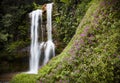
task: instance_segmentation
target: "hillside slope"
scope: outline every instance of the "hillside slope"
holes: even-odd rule
[[[52,59],[51,60],[48,64],[40,69],[38,75],[34,75],[20,74],[16,75],[12,80],[11,83],[60,83],[114,83],[112,82],[119,83],[120,81],[120,13],[120,0],[93,0],[90,7],[86,13],[76,32],[76,33],[68,45],[62,53],[56,57]]]

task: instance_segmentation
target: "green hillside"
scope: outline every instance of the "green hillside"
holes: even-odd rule
[[[120,81],[120,0],[94,0],[90,2],[89,7],[85,15],[81,21],[77,29],[75,34],[67,46],[60,55],[57,56],[50,60],[48,64],[41,68],[38,75],[20,74],[16,75],[11,81],[11,83],[119,83]],[[68,0],[63,0],[66,1]]]

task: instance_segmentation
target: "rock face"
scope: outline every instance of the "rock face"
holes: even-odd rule
[[[54,58],[45,66],[40,69],[38,75],[34,75],[20,74],[16,75],[12,80],[11,83],[34,83],[38,82],[45,83],[61,83],[59,82],[66,83],[102,83],[100,82],[107,83],[114,83],[112,82],[119,83],[120,81],[120,32],[120,0],[94,0],[88,5],[91,5],[83,19],[80,24],[76,32],[76,33],[68,45],[61,54]]]

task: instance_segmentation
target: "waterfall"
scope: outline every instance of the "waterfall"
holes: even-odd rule
[[[53,3],[49,3],[51,4],[47,4],[47,9],[46,7],[47,11],[47,26],[46,24],[47,29],[47,33],[48,39],[46,43],[45,55],[44,64],[46,64],[49,60],[51,55],[52,56],[54,57],[55,55],[55,46],[53,42],[52,41],[52,7]]]
[[[31,55],[30,58],[30,69],[29,73],[36,73],[34,74],[38,73],[39,62],[40,54],[41,53],[40,50],[38,39],[39,35],[38,37],[39,32],[38,34],[39,20],[41,19],[42,21],[42,10],[34,10],[36,11],[32,11],[30,14],[31,22],[31,42],[30,55]]]
[[[30,55],[30,70],[26,73],[33,74],[37,74],[38,72],[39,66],[45,65],[51,58],[55,56],[55,46],[53,42],[52,41],[52,4],[54,3],[49,3],[51,4],[47,4],[46,13],[47,11],[47,26],[46,24],[47,30],[47,34],[48,38],[46,39],[48,39],[46,43],[44,41],[43,31],[42,22],[42,10],[36,10],[32,11],[29,15],[31,19],[31,40]],[[41,35],[39,38],[39,26],[41,29]],[[40,42],[42,43],[39,43],[39,39],[41,36],[41,40]],[[44,57],[43,60],[41,60],[42,58],[40,57]],[[41,65],[38,64],[40,63]],[[42,61],[39,61],[40,60]]]

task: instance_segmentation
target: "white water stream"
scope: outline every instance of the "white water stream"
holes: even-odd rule
[[[42,21],[42,10],[34,10],[36,11],[32,11],[30,14],[31,22],[31,40],[30,55],[31,55],[30,58],[30,69],[29,73],[37,74],[38,72],[39,62],[40,54],[40,52],[41,54],[38,40],[39,36],[38,34],[40,33],[38,31],[39,23],[40,18]]]
[[[47,33],[48,39],[46,43],[46,47],[47,46],[45,50],[45,55],[44,64],[46,64],[49,60],[51,55],[54,56],[55,56],[55,46],[53,42],[52,41],[52,7],[53,3],[49,3],[51,4],[47,4],[47,9],[46,7],[47,11],[47,26],[46,24],[47,29]]]
[[[30,55],[31,55],[30,58],[30,69],[27,73],[33,74],[37,74],[38,73],[40,58],[42,55],[44,56],[43,64],[44,65],[49,61],[50,57],[56,56],[55,55],[55,46],[53,42],[52,41],[52,4],[54,3],[49,3],[51,4],[47,4],[46,13],[47,11],[47,27],[46,25],[47,29],[47,33],[48,39],[46,43],[44,42],[43,41],[43,37],[44,39],[43,35],[43,31],[42,32],[42,40],[40,44],[39,41],[39,27],[41,27],[41,30],[43,30],[43,29],[42,24],[42,10],[35,10],[31,12],[29,16],[30,16],[31,20],[31,40]],[[44,48],[44,55],[42,53],[41,55],[42,48]],[[41,22],[39,22],[40,20]],[[41,26],[39,26],[40,24]]]

